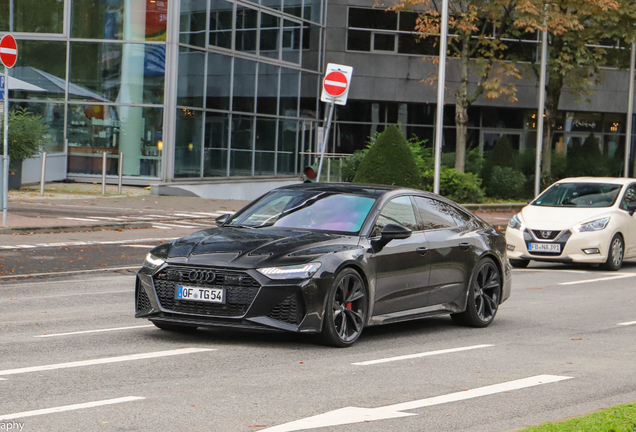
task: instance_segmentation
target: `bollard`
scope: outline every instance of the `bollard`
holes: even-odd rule
[[[46,161],[47,153],[43,151],[42,156],[41,177],[40,191],[40,195],[43,196],[44,192],[45,185],[46,165]]]
[[[105,195],[106,189],[106,171],[107,157],[107,153],[103,151],[102,171],[102,195]]]
[[[331,158],[328,158],[327,161],[327,182],[330,182],[331,164]]]
[[[118,194],[122,194],[122,178],[124,154],[120,151],[119,155],[118,180]]]

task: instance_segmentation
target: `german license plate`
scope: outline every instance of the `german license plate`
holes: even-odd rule
[[[529,250],[532,252],[543,252],[560,253],[561,251],[561,246],[560,244],[538,243],[530,243],[529,246]]]
[[[204,288],[198,287],[178,286],[176,292],[176,299],[181,300],[188,300],[205,302],[216,303],[225,303],[225,290],[222,288]]]

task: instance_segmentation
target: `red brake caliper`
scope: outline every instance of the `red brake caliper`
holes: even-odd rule
[[[352,309],[352,302],[347,302],[349,303],[346,303],[345,307],[350,310]],[[348,296],[349,292],[349,290],[347,290],[346,296]]]

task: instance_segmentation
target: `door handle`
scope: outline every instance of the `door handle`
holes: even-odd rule
[[[428,248],[424,247],[419,247],[415,250],[422,256],[426,254],[428,250]]]
[[[470,243],[467,243],[463,242],[465,243],[461,243],[460,242],[459,247],[464,250],[468,250],[469,249],[471,245]]]

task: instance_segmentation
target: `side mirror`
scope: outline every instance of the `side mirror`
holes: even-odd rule
[[[405,227],[399,225],[393,224],[387,224],[381,232],[379,239],[371,241],[371,246],[374,253],[380,252],[391,240],[405,239],[409,238],[412,234],[411,230]]]
[[[631,217],[632,216],[633,216],[636,211],[636,201],[631,201],[633,202],[628,203],[628,211]]]
[[[223,214],[215,219],[215,222],[217,226],[221,226],[227,222],[230,218],[231,215],[229,214]]]

